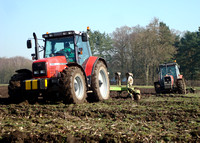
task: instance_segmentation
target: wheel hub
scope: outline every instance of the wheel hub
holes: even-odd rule
[[[81,100],[82,99],[84,95],[84,91],[83,82],[81,78],[82,77],[76,76],[74,80],[74,84],[75,96],[79,99]]]
[[[100,70],[99,75],[99,86],[100,92],[103,98],[107,98],[107,92],[108,88],[107,90],[108,86],[108,82],[106,76],[106,74],[104,70]]]
[[[100,79],[99,82],[99,87],[101,87],[103,83]]]
[[[74,83],[75,91],[75,93],[78,89],[78,84],[76,83]]]

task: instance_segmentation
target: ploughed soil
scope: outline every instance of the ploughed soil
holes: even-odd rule
[[[108,100],[94,103],[74,104],[66,105],[60,102],[52,103],[38,103],[34,105],[31,105],[25,102],[17,104],[5,103],[1,102],[0,107],[0,142],[80,142],[158,142],[200,142],[200,94],[194,94],[180,95],[176,94],[148,95],[142,95],[142,98],[138,101],[133,101],[129,98],[127,98],[126,93],[120,95],[117,93],[113,93],[112,98]],[[0,87],[0,95],[6,94],[6,88]]]
[[[0,98],[8,98],[9,97],[8,92],[8,87],[6,86],[0,86]],[[146,95],[151,94],[149,95],[154,94],[155,94],[155,92],[154,88],[137,88],[140,89],[142,95]],[[115,94],[114,96],[116,96]]]

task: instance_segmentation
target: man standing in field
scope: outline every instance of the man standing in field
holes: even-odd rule
[[[132,89],[131,88],[133,84],[133,74],[131,73],[126,73],[127,81],[127,88],[129,95],[130,97],[131,95],[131,99],[134,100],[133,95]]]
[[[133,74],[131,73],[126,73],[127,81],[127,89],[128,93],[132,100],[139,100],[141,98],[140,94],[140,90],[138,90],[132,87],[133,85]]]

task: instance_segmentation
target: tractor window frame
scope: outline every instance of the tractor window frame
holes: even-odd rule
[[[177,69],[176,71],[177,66],[173,65],[168,65],[164,66],[161,66],[159,71],[160,71],[159,75],[160,73],[160,79],[162,79],[167,75],[172,75],[173,77],[177,77],[177,71],[176,73]],[[171,68],[171,72],[170,70]]]
[[[44,54],[44,58],[48,58],[51,57],[50,54],[53,54],[59,51],[60,50],[64,49],[64,44],[65,42],[69,42],[70,44],[70,48],[75,51],[75,39],[73,38],[75,38],[72,34],[71,36],[59,37],[47,38],[45,39]],[[49,51],[50,51],[52,52],[47,52],[48,48],[47,45],[49,41],[49,44],[51,44]],[[52,45],[53,43],[57,44],[61,44],[60,46],[56,46],[56,47]],[[74,58],[76,61],[76,55],[74,52]]]
[[[82,37],[79,35],[74,36],[76,37],[76,41],[75,39],[76,43],[76,47],[78,52],[77,53],[81,52],[80,51],[79,48],[82,48],[82,54],[78,54],[77,56],[77,60],[80,65],[84,65],[83,64],[91,55],[92,57],[91,49],[90,51],[89,41],[84,42],[83,40],[82,42]]]

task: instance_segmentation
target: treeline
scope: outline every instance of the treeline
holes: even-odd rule
[[[181,39],[175,43],[176,47],[178,52],[176,56],[181,66],[182,71],[185,76],[186,79],[193,80],[200,80],[200,28],[199,26],[199,31],[195,32],[189,32],[189,31],[184,34],[183,37],[179,38]]]
[[[105,33],[101,33],[98,31],[91,31],[90,36],[91,46],[93,50],[93,54],[104,57],[108,63],[110,75],[111,78],[114,77],[114,73],[118,71],[122,72],[122,76],[127,72],[132,72],[138,84],[152,85],[154,81],[158,80],[157,70],[156,70],[159,64],[167,62],[173,62],[175,59],[179,65],[180,63],[181,70],[181,74],[182,72],[187,80],[196,80],[200,79],[200,61],[198,60],[200,56],[200,37],[199,32],[193,32],[179,33],[172,30],[164,23],[155,18],[148,25],[144,27],[140,26],[140,25],[133,27],[124,26],[116,29],[113,33],[109,35]]]
[[[144,27],[139,25],[132,27],[125,26],[118,28],[110,34],[104,33],[97,31],[89,31],[90,39],[90,43],[93,54],[94,55],[102,57],[107,61],[111,80],[114,78],[114,73],[118,71],[122,72],[122,78],[125,78],[125,72],[133,72],[136,83],[135,84],[149,85],[153,85],[154,81],[158,80],[157,69],[159,64],[167,62],[173,62],[175,59],[181,68],[181,72],[184,76],[186,80],[194,81],[195,80],[200,80],[200,29],[195,32],[191,32],[179,33],[174,30],[172,30],[163,22],[156,18],[154,18],[148,25]],[[0,58],[0,83],[8,83],[10,78],[14,73],[16,69],[26,68],[31,69],[32,61],[21,57],[15,57],[13,58]]]
[[[16,57],[9,58],[1,57],[0,58],[0,84],[8,84],[10,79],[13,74],[15,74],[15,72],[16,70],[25,68],[27,69],[31,69],[32,65],[32,61],[23,57],[18,56]]]

